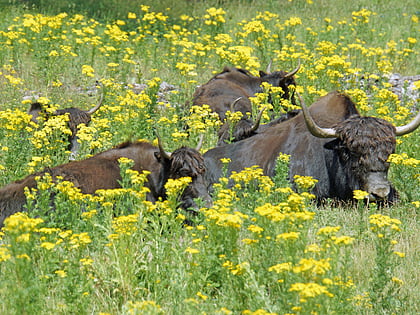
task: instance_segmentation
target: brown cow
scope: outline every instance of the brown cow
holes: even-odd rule
[[[45,105],[38,102],[32,103],[27,113],[32,116],[30,121],[37,123],[40,115],[41,115],[46,119],[48,119],[50,115],[53,116],[64,115],[68,114],[69,117],[68,126],[72,134],[69,137],[69,145],[68,149],[72,152],[71,153],[70,159],[75,159],[79,147],[79,143],[77,141],[77,137],[78,125],[83,124],[88,125],[91,120],[91,115],[97,111],[102,105],[103,101],[103,93],[100,99],[96,106],[87,111],[72,107],[71,108],[59,109],[54,112],[55,113],[49,114],[45,109]]]
[[[413,131],[420,125],[420,112],[408,125],[401,127],[395,127],[387,121],[377,118],[360,116],[354,104],[349,97],[338,92],[334,91],[321,98],[311,106],[308,110],[301,100],[303,112],[284,122],[270,124],[260,129],[258,134],[250,138],[237,142],[209,150],[204,155],[209,183],[215,183],[222,175],[222,167],[221,158],[229,158],[228,175],[233,171],[237,172],[254,165],[259,165],[267,176],[274,176],[276,160],[280,152],[290,155],[289,179],[293,180],[294,175],[311,176],[318,180],[313,192],[318,199],[333,198],[344,200],[352,199],[354,190],[363,190],[368,192],[370,200],[387,199],[392,202],[398,195],[387,179],[389,164],[387,160],[390,154],[394,152],[396,143],[396,137]]]
[[[195,207],[194,198],[200,197],[208,203],[211,199],[207,191],[207,186],[204,182],[205,169],[202,157],[198,151],[194,149],[183,147],[169,154],[164,151],[161,146],[156,147],[147,142],[126,142],[112,149],[105,151],[87,159],[79,161],[74,161],[61,165],[30,175],[23,179],[11,183],[0,189],[0,227],[2,226],[4,219],[16,212],[23,211],[26,200],[24,188],[35,188],[37,184],[34,177],[48,173],[55,179],[59,176],[64,180],[73,182],[83,193],[92,194],[99,189],[108,189],[119,188],[121,179],[118,159],[122,157],[131,158],[134,162],[132,169],[141,172],[145,170],[150,172],[144,185],[150,189],[146,199],[153,202],[160,198],[165,198],[165,184],[169,178],[179,178],[179,175],[192,177],[192,181],[180,198],[181,208]]]
[[[248,113],[252,113],[252,105],[249,97],[255,96],[256,93],[263,92],[261,85],[263,82],[267,82],[276,87],[282,87],[284,94],[281,96],[285,99],[291,99],[294,104],[294,95],[290,95],[289,86],[296,84],[294,76],[300,68],[300,64],[296,69],[288,73],[284,71],[277,71],[270,73],[268,68],[267,72],[261,71],[259,77],[252,75],[249,71],[242,69],[230,67],[225,67],[222,72],[216,75],[206,83],[198,87],[193,96],[193,105],[209,105],[212,110],[217,113],[223,122],[226,118],[226,111],[240,111],[243,115],[241,120],[237,124],[234,129],[233,137],[236,142],[251,135],[255,132],[256,127],[248,117]],[[219,144],[223,144],[230,136],[228,131],[230,127],[225,124],[219,132]]]

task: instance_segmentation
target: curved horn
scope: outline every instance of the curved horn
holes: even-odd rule
[[[171,157],[171,155],[166,152],[163,147],[161,139],[159,135],[157,135],[158,141],[158,146],[160,151],[161,157],[165,158],[166,159],[170,159]]]
[[[285,75],[284,77],[287,78],[292,76],[298,72],[300,68],[301,64],[299,59],[299,61],[297,67],[293,70]]]
[[[98,110],[102,105],[102,104],[104,97],[104,93],[102,92],[99,100],[96,106],[87,111],[85,111],[86,113],[91,115],[92,114]]]
[[[273,60],[271,59],[267,67],[266,72],[267,74],[271,73],[271,69],[272,63]]]
[[[260,124],[262,116],[263,113],[266,108],[267,107],[265,107],[261,109],[258,114],[256,120],[255,124],[254,124],[250,130],[250,132],[253,132],[257,130]]]
[[[230,106],[230,110],[232,114],[233,113],[235,105],[243,98],[241,97],[239,97],[233,101]]]
[[[401,136],[412,132],[420,125],[420,111],[419,111],[415,118],[410,122],[407,124],[403,126],[397,126],[396,129],[396,134],[397,136]]]
[[[322,128],[317,125],[312,118],[307,107],[306,106],[303,100],[298,92],[295,93],[297,94],[301,105],[302,111],[304,116],[306,125],[311,134],[316,137],[321,138],[334,138],[339,136],[337,134],[334,128]]]
[[[203,144],[204,138],[204,134],[200,134],[200,138],[198,143],[195,149],[195,150],[199,152]]]

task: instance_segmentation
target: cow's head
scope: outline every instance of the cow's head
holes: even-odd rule
[[[48,103],[47,105],[36,102],[32,103],[28,110],[28,114],[32,116],[30,120],[36,123],[39,116],[44,114],[48,120],[49,115],[55,116],[60,115],[69,114],[70,122],[75,121],[72,123],[84,123],[86,124],[90,122],[90,116],[94,113],[101,107],[103,102],[104,96],[102,93],[98,102],[95,106],[88,110],[83,110],[76,108],[71,108],[61,109],[57,110],[50,114],[48,113],[47,108],[49,107]]]
[[[271,64],[267,68],[267,72],[259,71],[259,75],[263,82],[267,82],[276,87],[281,87],[284,93],[282,98],[287,99],[291,99],[292,103],[295,104],[294,95],[293,93],[290,98],[289,92],[290,94],[289,87],[291,85],[296,85],[296,82],[294,76],[300,69],[300,63],[296,68],[290,72],[280,71],[270,72]]]
[[[202,139],[196,149],[186,147],[182,147],[169,154],[164,152],[161,142],[159,141],[160,154],[166,159],[170,161],[170,165],[169,178],[174,179],[178,179],[182,177],[190,177],[192,181],[185,189],[182,194],[180,200],[181,202],[180,207],[184,209],[193,208],[198,208],[194,200],[196,198],[200,198],[205,202],[206,206],[210,205],[212,201],[207,189],[208,185],[205,176],[206,170],[203,157],[199,152],[199,148],[201,147]]]
[[[353,115],[331,128],[321,128],[314,122],[302,99],[298,93],[307,126],[312,135],[322,138],[337,138],[325,144],[325,149],[331,149],[336,151],[349,176],[349,184],[353,190],[360,189],[369,193],[368,199],[373,200],[384,199],[388,197],[392,189],[387,177],[388,171],[390,165],[387,161],[390,155],[395,152],[396,140],[396,136],[400,136],[414,131],[420,124],[420,111],[411,123],[397,128],[385,120],[373,117],[364,117],[357,115]]]

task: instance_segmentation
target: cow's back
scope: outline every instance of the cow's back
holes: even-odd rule
[[[234,143],[211,149],[204,154],[205,162],[209,172],[208,177],[212,183],[216,182],[221,175],[222,164],[220,158],[229,158],[228,175],[233,171],[238,172],[249,166],[258,165],[263,169],[265,175],[274,176],[276,161],[280,153],[291,155],[289,171],[290,180],[295,175],[311,176],[328,183],[328,171],[327,160],[333,158],[330,150],[324,149],[323,145],[331,139],[315,138],[308,130],[302,112],[296,116],[288,120],[274,124],[262,129],[263,131],[247,139]],[[334,91],[321,98],[310,107],[310,111],[315,121],[323,127],[331,127],[358,111],[349,98],[338,92]],[[319,194],[324,194],[329,188],[321,186]]]

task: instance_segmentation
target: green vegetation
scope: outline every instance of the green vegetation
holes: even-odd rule
[[[231,176],[237,185],[229,189],[225,178],[215,187],[214,204],[211,208],[202,208],[192,227],[183,227],[185,214],[176,210],[177,197],[186,181],[170,181],[168,185],[169,199],[152,204],[146,201],[142,174],[132,174],[122,160],[123,189],[99,191],[95,196],[82,194],[67,182],[52,184],[49,177],[40,179],[37,192],[27,191],[29,213],[16,214],[8,219],[0,235],[0,314],[309,314],[418,314],[420,310],[419,274],[420,140],[417,131],[399,139],[396,154],[391,156],[390,178],[401,195],[401,203],[380,209],[360,201],[356,205],[327,203],[321,206],[313,204],[308,190],[314,182],[309,178],[301,178],[300,192],[293,192],[286,181],[287,157],[279,158],[276,178],[268,178],[256,167]],[[187,106],[196,86],[205,82],[227,64],[245,68],[256,74],[273,60],[273,69],[292,70],[300,61],[301,69],[296,76],[299,90],[308,104],[330,90],[339,89],[352,96],[361,113],[383,118],[396,124],[406,123],[419,108],[417,100],[392,94],[388,79],[389,74],[418,75],[420,67],[419,49],[420,7],[419,1],[190,1],[182,0],[173,5],[168,1],[1,1],[0,18],[0,186],[47,167],[67,162],[70,152],[66,151],[68,128],[61,117],[34,125],[26,113],[29,103],[37,100],[50,105],[51,110],[73,106],[88,110],[104,93],[104,106],[94,115],[90,126],[81,126],[79,160],[130,139],[156,141],[153,130],[157,128],[167,149],[173,150],[183,145],[195,146],[201,134],[205,134],[204,152],[215,145],[218,120],[205,109]],[[266,105],[267,94],[263,93],[254,99],[255,111]],[[50,211],[50,192],[55,193],[55,212]],[[160,89],[163,82],[173,85],[174,89],[167,91]]]

